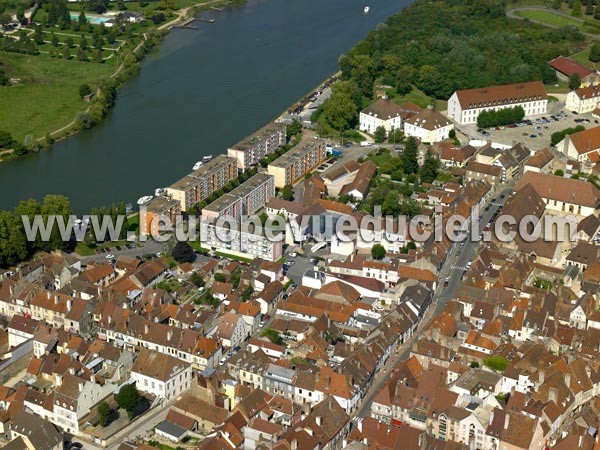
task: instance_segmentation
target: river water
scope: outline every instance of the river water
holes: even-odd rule
[[[56,144],[51,150],[0,165],[0,209],[13,208],[20,200],[32,197],[39,199],[50,192],[70,196],[75,212],[83,213],[94,207],[117,201],[134,202],[143,195],[153,193],[154,188],[167,186],[192,170],[192,165],[204,155],[224,153],[226,148],[271,120],[336,70],[338,58],[380,23],[409,4],[412,0],[249,0],[246,4],[227,7],[221,11],[202,12],[201,16],[216,19],[214,24],[196,22],[200,30],[177,29],[172,31],[158,50],[146,59],[138,76],[125,84],[119,92],[116,105],[102,125]],[[362,8],[369,4],[370,14],[365,15]]]

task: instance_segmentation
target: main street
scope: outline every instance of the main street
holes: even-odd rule
[[[464,242],[462,249],[460,243],[453,244],[440,271],[438,278],[438,284],[430,310],[425,314],[414,335],[401,346],[396,351],[388,360],[382,369],[375,377],[371,385],[359,406],[351,416],[352,418],[369,416],[372,402],[382,387],[391,377],[396,366],[402,361],[408,358],[412,345],[418,338],[419,332],[428,326],[434,318],[438,316],[448,302],[453,296],[459,286],[467,264],[473,260],[481,243],[479,237],[483,230],[494,214],[500,210],[508,195],[501,199],[502,194],[508,194],[512,187],[510,185],[497,190],[496,197],[491,198],[486,205],[490,209],[481,211],[478,227]],[[448,282],[446,286],[444,280],[448,277]]]

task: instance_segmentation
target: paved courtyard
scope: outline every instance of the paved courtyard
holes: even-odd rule
[[[551,135],[555,132],[580,125],[582,125],[586,128],[597,126],[600,121],[591,117],[591,113],[583,114],[574,114],[564,109],[564,102],[553,102],[549,104],[548,113],[543,115],[528,117],[533,121],[538,118],[545,117],[549,120],[551,115],[557,114],[561,111],[565,111],[566,117],[557,121],[551,121],[548,123],[527,125],[520,127],[485,130],[490,134],[486,136],[478,132],[478,128],[475,124],[469,125],[460,125],[456,127],[461,133],[467,136],[471,139],[486,140],[490,140],[497,143],[511,145],[518,142],[522,142],[525,146],[532,150],[539,150],[545,147],[549,147],[551,143]],[[577,119],[587,119],[590,123],[579,123],[574,121]]]

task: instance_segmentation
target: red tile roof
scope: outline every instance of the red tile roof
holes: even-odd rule
[[[567,76],[577,73],[581,79],[595,72],[581,65],[575,61],[569,58],[560,56],[548,62],[549,65],[556,70]]]

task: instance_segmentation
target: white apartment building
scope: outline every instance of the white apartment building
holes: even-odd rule
[[[272,241],[262,233],[260,234],[248,228],[248,223],[244,221],[239,221],[229,230],[221,224],[216,223],[216,218],[210,218],[202,221],[201,226],[200,241],[203,247],[246,258],[251,258],[258,257],[270,261],[278,261],[283,255],[283,239],[276,241]]]
[[[462,125],[476,123],[480,113],[484,111],[493,111],[520,106],[524,109],[525,116],[547,114],[547,93],[541,80],[532,82],[520,83],[456,91],[450,98],[448,102],[448,116],[458,124]]]

